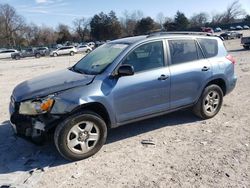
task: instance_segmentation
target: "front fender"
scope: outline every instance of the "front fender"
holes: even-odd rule
[[[115,117],[112,106],[111,100],[109,95],[106,95],[99,89],[100,87],[98,82],[93,82],[89,85],[83,86],[84,87],[73,88],[71,89],[58,94],[55,98],[55,102],[52,109],[50,113],[52,114],[59,115],[63,115],[71,113],[82,107],[86,106],[89,104],[94,103],[98,103],[102,105],[108,113],[111,125],[111,126],[116,124]]]

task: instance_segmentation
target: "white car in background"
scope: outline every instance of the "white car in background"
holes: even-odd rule
[[[95,43],[94,42],[90,42],[88,43],[87,43],[90,48],[91,46],[91,49],[94,49],[95,47]]]
[[[88,53],[89,53],[93,50],[92,49],[90,46],[86,45],[81,45],[77,47],[77,51],[81,53],[83,52]]]
[[[12,49],[8,49],[0,51],[0,59],[4,59],[11,58],[11,54],[13,53],[17,53],[19,51]]]
[[[50,56],[52,56],[56,57],[62,55],[67,55],[74,56],[75,53],[77,53],[77,49],[73,46],[63,46],[65,47],[61,47],[55,50],[50,53]]]

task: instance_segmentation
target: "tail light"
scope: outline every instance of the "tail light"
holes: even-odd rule
[[[229,54],[225,57],[234,64],[236,64],[236,61],[232,55]]]

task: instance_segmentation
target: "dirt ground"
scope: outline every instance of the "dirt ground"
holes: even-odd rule
[[[250,51],[243,50],[239,39],[225,42],[226,46],[231,54],[238,60],[235,67],[238,80],[235,90],[224,98],[224,104],[219,114],[211,120],[202,121],[187,110],[117,128],[109,132],[107,143],[97,154],[88,159],[72,163],[65,160],[58,154],[52,142],[42,146],[36,146],[20,138],[15,137],[9,123],[8,106],[10,96],[13,89],[17,84],[27,79],[73,65],[83,55],[77,55],[73,57],[44,58],[36,59],[26,59],[18,61],[5,60],[0,62],[0,172],[0,187],[4,185],[14,187],[112,187],[116,188],[121,187],[128,188],[135,187],[139,188],[154,187],[250,187],[250,83]],[[155,145],[142,145],[141,140],[153,140]]]

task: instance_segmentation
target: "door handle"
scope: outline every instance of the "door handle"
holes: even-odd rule
[[[170,77],[167,75],[163,75],[163,74],[157,79],[160,80],[166,80]]]
[[[206,71],[210,70],[210,68],[206,66],[205,65],[202,69],[202,71]]]

